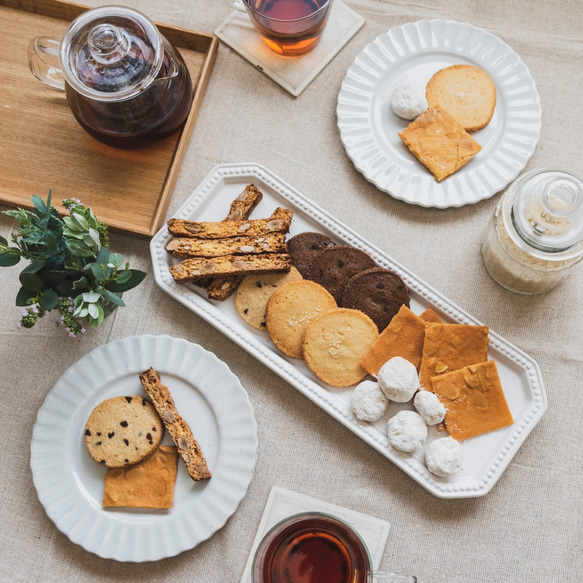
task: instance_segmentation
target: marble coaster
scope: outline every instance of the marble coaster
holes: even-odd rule
[[[375,570],[379,567],[390,529],[390,525],[387,521],[323,501],[274,485],[271,491],[255,538],[244,571],[241,583],[251,583],[251,569],[255,551],[266,532],[274,525],[289,516],[300,512],[317,511],[328,513],[336,516],[346,521],[356,530],[364,540],[368,548]]]
[[[312,51],[298,57],[286,57],[278,55],[270,50],[262,40],[251,22],[243,5],[239,2],[241,9],[237,9],[214,31],[217,37],[241,55],[254,66],[294,96],[300,95],[310,83],[327,65],[360,29],[365,23],[365,19],[338,0],[334,0],[326,27],[318,44]]]

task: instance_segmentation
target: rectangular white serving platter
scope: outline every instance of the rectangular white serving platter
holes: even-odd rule
[[[205,291],[191,284],[176,284],[169,273],[169,265],[178,262],[165,251],[164,245],[172,238],[164,226],[151,240],[150,247],[156,283],[168,294],[215,327],[385,456],[435,496],[442,498],[466,498],[483,496],[490,491],[524,441],[546,410],[547,400],[540,368],[534,360],[491,330],[488,357],[495,360],[508,403],[515,422],[510,427],[463,441],[464,470],[448,478],[438,478],[427,470],[424,459],[427,444],[445,434],[430,426],[426,447],[413,454],[404,454],[389,446],[386,429],[388,419],[402,409],[412,409],[412,405],[391,403],[387,414],[374,424],[361,422],[351,413],[350,400],[353,387],[338,389],[324,384],[309,370],[303,361],[288,357],[276,349],[266,333],[252,328],[242,320],[235,309],[234,296],[223,302],[207,300]],[[411,272],[319,207],[263,166],[251,163],[217,165],[175,214],[176,218],[200,221],[221,221],[227,215],[230,204],[243,190],[247,184],[255,184],[265,195],[252,216],[258,218],[268,217],[278,205],[292,210],[294,214],[289,237],[304,231],[315,231],[325,233],[338,243],[353,245],[369,253],[381,267],[392,269],[400,275],[409,287],[412,311],[418,314],[429,307],[433,308],[444,322],[482,325],[477,320],[418,278]]]

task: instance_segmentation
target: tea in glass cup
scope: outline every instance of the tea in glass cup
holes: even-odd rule
[[[271,50],[281,55],[288,56],[294,56],[301,55],[313,49],[319,41],[328,19],[332,0],[243,0],[252,22],[264,41]]]
[[[331,515],[318,512],[305,512],[288,517],[273,527],[260,542],[255,554],[251,571],[253,583],[371,583],[375,582],[396,583],[416,583],[416,577],[391,573],[373,572],[372,562],[366,544],[356,531],[344,521]]]

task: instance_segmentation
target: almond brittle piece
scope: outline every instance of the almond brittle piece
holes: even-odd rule
[[[413,121],[398,135],[419,161],[429,169],[438,183],[454,173],[466,164],[482,149],[476,140],[448,113],[439,107],[431,107]]]
[[[495,362],[491,360],[479,364],[468,366],[458,370],[432,378],[432,385],[435,393],[446,409],[445,425],[451,437],[459,441],[473,437],[511,425],[514,421],[506,400],[500,381]]]

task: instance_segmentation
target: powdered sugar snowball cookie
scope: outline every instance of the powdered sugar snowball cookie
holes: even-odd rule
[[[425,457],[428,470],[435,475],[441,477],[448,477],[462,470],[463,468],[463,456],[462,447],[460,443],[451,437],[444,437],[431,442],[426,450]]]
[[[414,397],[414,407],[427,425],[435,425],[443,421],[447,410],[434,393],[424,390],[419,390]]]
[[[387,398],[392,401],[400,403],[404,403],[411,400],[419,387],[419,380],[416,367],[409,361],[401,357],[397,356],[392,358],[385,363],[378,372],[377,379],[381,389]]]
[[[388,420],[388,439],[391,446],[400,451],[407,453],[412,453],[416,451],[425,443],[428,433],[427,426],[419,414],[413,411],[407,410],[402,410]]]
[[[413,120],[425,111],[428,107],[428,103],[426,97],[426,86],[420,83],[407,81],[397,86],[394,90],[391,96],[391,106],[394,113],[401,118],[408,120]]]
[[[372,422],[376,421],[384,415],[388,407],[388,401],[376,381],[366,380],[356,386],[351,396],[351,409],[354,415],[361,421]]]

